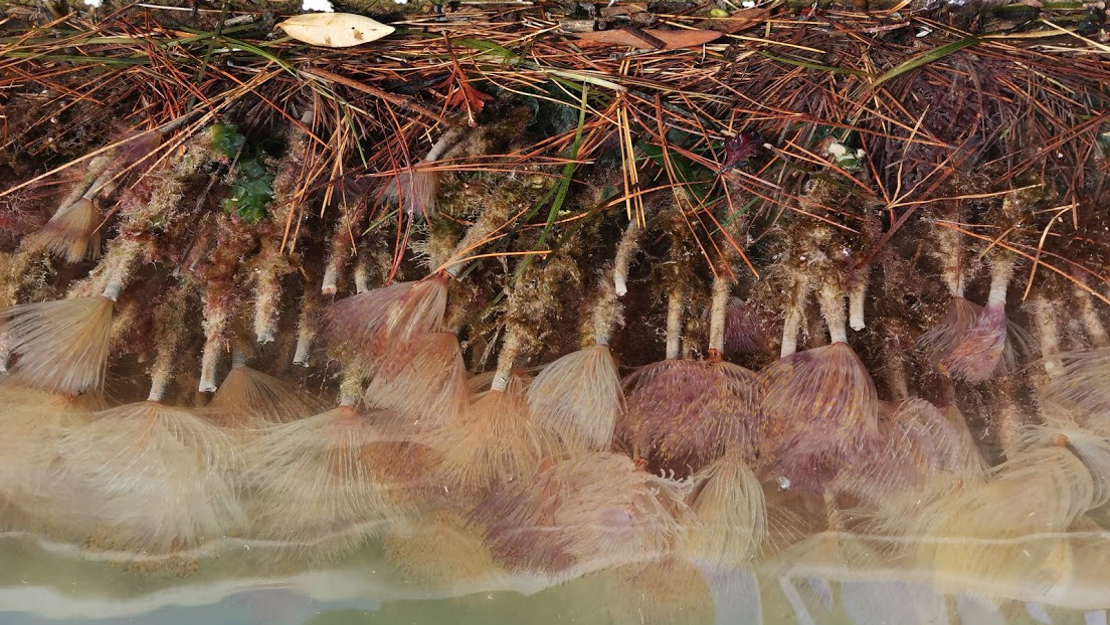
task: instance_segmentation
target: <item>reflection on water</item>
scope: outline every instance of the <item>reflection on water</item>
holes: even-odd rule
[[[150,401],[109,408],[91,396],[66,398],[8,383],[0,388],[6,429],[2,469],[4,502],[0,606],[6,625],[53,621],[113,623],[640,623],[1104,623],[1110,602],[1110,532],[1105,530],[1110,493],[1110,441],[1102,428],[1101,388],[1073,381],[1044,387],[1042,424],[1023,427],[993,466],[986,462],[958,411],[917,399],[881,405],[878,441],[809,486],[761,463],[732,443],[683,475],[653,472],[649,462],[618,451],[554,450],[553,443],[538,438],[533,470],[522,474],[491,461],[483,474],[444,464],[445,451],[427,431],[392,413],[361,412],[345,406],[301,418],[265,416],[266,402],[313,404],[302,396],[249,400],[262,417],[221,424],[214,410],[189,411]],[[528,381],[516,378],[502,397],[485,396],[510,414]]]
[[[383,549],[371,546],[329,567],[270,573],[265,548],[225,552],[220,560],[206,561],[195,574],[182,578],[152,578],[103,563],[88,561],[58,545],[14,538],[5,541],[3,557],[8,566],[0,596],[2,622],[8,625],[54,622],[141,623],[299,624],[418,623],[899,623],[1104,623],[1108,600],[1105,564],[1094,562],[1063,585],[1052,588],[1032,577],[1024,584],[991,584],[967,577],[939,577],[934,570],[882,566],[879,557],[865,563],[865,554],[875,555],[882,548],[844,535],[823,534],[812,538],[788,561],[741,568],[721,568],[696,560],[671,558],[613,566],[565,582],[524,573],[451,576],[451,584],[431,584],[429,577],[445,580],[447,575],[431,571],[433,558]],[[1072,539],[1073,555],[1107,550],[1107,534],[1098,533]],[[464,566],[444,559],[452,574],[459,574]],[[419,530],[427,536],[441,529]]]

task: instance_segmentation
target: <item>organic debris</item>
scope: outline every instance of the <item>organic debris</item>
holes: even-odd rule
[[[1087,527],[1106,523],[1110,382],[1108,358],[1110,63],[1103,3],[854,5],[854,10],[764,2],[731,13],[732,5],[615,3],[607,7],[488,2],[410,6],[387,15],[296,15],[278,24],[233,2],[189,12],[144,3],[64,14],[53,2],[8,8],[0,27],[0,361],[0,417],[10,441],[0,446],[0,522],[23,533],[140,570],[188,573],[245,546],[311,567],[332,563],[383,537],[387,556],[408,579],[453,589],[529,575],[552,583],[607,568],[621,591],[655,585],[660,615],[687,608],[676,589],[746,581],[728,575],[778,552],[818,568],[879,566],[1010,585],[1033,569],[1032,593],[1077,579]],[[794,592],[782,601],[842,607]],[[1034,328],[1040,357],[1022,327]]]

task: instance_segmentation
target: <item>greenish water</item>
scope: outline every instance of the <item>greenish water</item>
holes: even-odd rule
[[[852,538],[814,537],[806,548],[788,550],[782,557],[751,568],[722,569],[695,562],[672,560],[617,565],[564,580],[534,575],[496,576],[437,587],[411,582],[374,544],[333,567],[279,565],[264,545],[226,551],[217,558],[202,559],[194,572],[181,575],[154,575],[130,571],[116,563],[92,561],[66,546],[13,535],[5,541],[0,558],[5,563],[0,590],[0,624],[37,625],[52,623],[111,625],[357,625],[365,623],[437,625],[656,624],[927,624],[1005,625],[1023,623],[1100,625],[1107,622],[1105,606],[1110,606],[1110,573],[1098,556],[1110,543],[1110,535],[1096,531],[1071,547],[1071,573],[1050,581],[1032,570],[992,579],[947,579],[933,571],[881,566],[860,556],[869,546],[855,545]]]

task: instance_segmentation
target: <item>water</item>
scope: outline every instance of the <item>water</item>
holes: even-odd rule
[[[421,446],[391,438],[351,438],[351,432],[369,433],[367,416],[341,410],[262,430],[229,430],[233,455],[196,455],[203,429],[187,416],[159,409],[119,417],[110,411],[55,429],[42,414],[7,436],[25,443],[5,456],[7,506],[0,511],[0,625],[84,624],[355,625],[363,623],[493,625],[721,625],[1104,624],[1110,604],[1110,539],[1104,459],[1110,444],[1073,426],[1031,430],[1026,445],[994,468],[982,468],[975,448],[927,446],[945,440],[947,417],[935,410],[894,411],[892,450],[914,450],[849,465],[819,493],[769,474],[761,480],[729,453],[692,478],[653,475],[620,453],[588,452],[542,460],[537,475],[468,493],[453,491],[422,463]],[[113,427],[115,417],[129,426],[104,439],[84,437],[92,426]],[[267,436],[296,436],[276,446],[257,443]],[[933,464],[900,462],[930,452]],[[221,519],[241,518],[243,525],[221,525]],[[261,474],[251,466],[279,468]]]
[[[436,588],[407,580],[374,544],[333,566],[321,567],[257,566],[271,556],[257,557],[266,547],[227,553],[183,577],[131,572],[115,563],[92,561],[57,543],[43,543],[25,536],[7,536],[0,552],[0,623],[7,625],[41,625],[52,623],[111,625],[183,625],[201,623],[225,625],[490,624],[622,623],[729,624],[963,624],[1105,623],[1110,599],[1110,573],[1104,553],[1110,552],[1110,533],[1096,532],[1075,539],[1071,573],[1058,583],[1018,575],[1007,585],[972,579],[944,579],[934,571],[852,564],[866,548],[850,536],[822,534],[806,547],[761,566],[719,570],[705,564],[674,559],[617,566],[566,581],[528,574],[468,580]]]
[[[514,625],[712,625],[1099,624],[1110,607],[1109,439],[1069,422],[1027,427],[1001,463],[987,468],[960,420],[917,399],[890,405],[882,416],[883,446],[827,475],[820,491],[768,468],[758,477],[732,449],[689,477],[651,473],[623,453],[560,451],[530,466],[535,474],[491,481],[474,490],[449,487],[444,464],[418,437],[382,436],[386,415],[339,409],[258,428],[240,426],[219,430],[196,414],[146,401],[90,414],[66,400],[0,389],[25,402],[0,414],[8,418],[0,482],[0,625],[76,624],[355,625],[360,623]]]
[[[109,408],[10,384],[0,384],[0,416],[6,426],[0,450],[0,625],[57,623],[265,625],[450,624],[718,625],[1103,624],[1110,601],[1110,444],[1104,415],[1084,426],[1052,415],[1019,430],[1004,454],[977,443],[959,412],[918,399],[882,403],[876,442],[848,459],[811,452],[814,435],[799,438],[799,460],[780,468],[732,445],[683,475],[679,461],[658,469],[621,452],[564,448],[528,455],[530,439],[505,426],[504,415],[491,409],[472,436],[449,437],[455,446],[467,445],[472,465],[453,460],[451,444],[432,444],[436,433],[467,433],[467,413],[429,433],[379,411],[301,407],[288,422],[218,423],[211,405],[192,410],[144,400]],[[508,403],[508,392],[478,396]]]

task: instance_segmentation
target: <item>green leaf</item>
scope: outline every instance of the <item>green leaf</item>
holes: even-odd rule
[[[234,125],[216,124],[211,129],[211,140],[214,149],[230,157],[239,156],[239,160],[235,162],[234,178],[230,184],[229,195],[223,200],[222,205],[225,210],[250,223],[254,223],[266,217],[268,204],[272,201],[274,175],[268,171],[260,156],[260,147],[254,144],[245,145],[245,138]]]
[[[231,158],[238,154],[245,142],[245,136],[239,133],[236,125],[232,124],[222,124],[218,123],[210,127],[211,148],[226,157]]]
[[[250,224],[256,223],[266,217],[266,211],[264,207],[256,203],[248,203],[239,207],[235,210],[235,214],[244,221]]]
[[[480,51],[507,61],[516,61],[521,60],[521,56],[502,46],[493,42],[479,39],[466,38],[462,39],[453,39],[452,43],[471,49]]]
[[[266,170],[260,161],[255,158],[251,158],[247,159],[242,159],[239,164],[239,170],[240,174],[246,177],[251,178],[261,177],[266,175]]]

